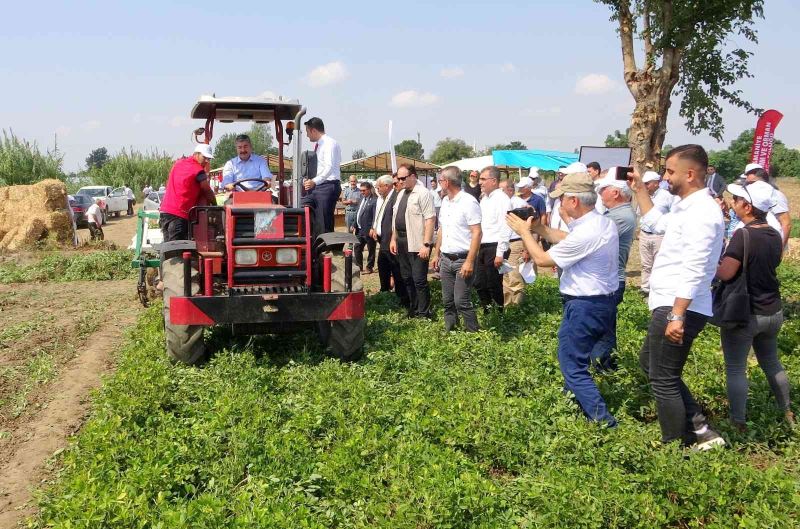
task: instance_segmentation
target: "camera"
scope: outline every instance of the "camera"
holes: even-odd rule
[[[524,207],[520,208],[515,208],[509,212],[526,221],[528,218],[532,218],[537,221],[539,217],[539,213],[535,211],[532,207]]]

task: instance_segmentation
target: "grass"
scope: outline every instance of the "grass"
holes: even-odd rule
[[[544,278],[529,288],[524,306],[481,319],[485,330],[476,334],[443,334],[441,324],[402,319],[390,294],[370,297],[366,360],[347,366],[324,357],[312,334],[234,340],[218,330],[209,337],[220,350],[205,368],[172,367],[165,358],[159,307],[151,307],[142,316],[120,356],[118,370],[99,393],[92,416],[72,447],[65,452],[56,484],[39,495],[40,514],[30,522],[33,527],[342,527],[443,528],[536,527],[604,528],[701,527],[796,527],[800,508],[800,436],[782,425],[762,373],[751,371],[750,434],[738,435],[728,422],[718,330],[708,327],[696,342],[685,372],[688,383],[731,448],[698,454],[660,445],[654,403],[636,362],[649,314],[637,292],[630,292],[621,307],[619,327],[620,371],[598,378],[601,390],[621,425],[613,431],[585,421],[574,403],[563,395],[555,350],[561,308],[555,281]],[[783,268],[789,330],[796,332],[800,269]],[[799,337],[788,331],[782,354],[791,380],[800,378]]]
[[[105,251],[63,253],[58,252],[47,255],[36,263],[20,265],[10,261],[0,265],[0,284],[16,283],[55,281],[93,281],[126,279],[135,277],[136,271],[129,266],[133,253],[127,250],[109,250]]]

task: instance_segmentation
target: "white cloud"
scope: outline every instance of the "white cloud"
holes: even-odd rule
[[[72,129],[70,127],[63,125],[60,126],[55,129],[55,133],[59,136],[68,136],[71,132]]]
[[[91,120],[82,124],[81,126],[84,130],[88,131],[92,131],[97,129],[101,127],[101,122],[98,120]]]
[[[500,69],[502,73],[513,73],[517,71],[516,67],[513,63],[507,62],[502,65],[501,65]]]
[[[589,74],[579,79],[575,86],[575,93],[581,95],[588,95],[605,94],[611,91],[615,88],[616,83],[610,79],[607,75],[601,74]]]
[[[137,113],[133,116],[132,120],[134,124],[138,124],[142,123],[143,119],[143,117],[141,113]]]
[[[414,90],[407,90],[398,93],[393,96],[391,100],[391,105],[397,107],[419,107],[428,106],[436,103],[439,98],[435,94],[429,93],[421,93]]]
[[[340,82],[346,78],[348,74],[346,67],[342,62],[336,61],[316,67],[306,76],[306,82],[313,87],[320,87]]]
[[[463,76],[465,72],[462,68],[458,67],[450,67],[440,70],[440,76],[444,78],[455,78]]]

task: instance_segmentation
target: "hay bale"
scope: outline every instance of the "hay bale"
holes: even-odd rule
[[[72,242],[72,228],[68,210],[66,188],[63,182],[51,179],[32,185],[11,186],[0,188],[0,250],[15,251],[29,246],[49,236],[62,243]]]

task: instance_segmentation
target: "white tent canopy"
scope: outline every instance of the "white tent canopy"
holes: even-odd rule
[[[494,165],[492,154],[487,156],[484,156],[472,158],[467,158],[450,163],[444,164],[442,166],[456,166],[462,171],[473,171],[471,170],[479,171],[488,166]]]

